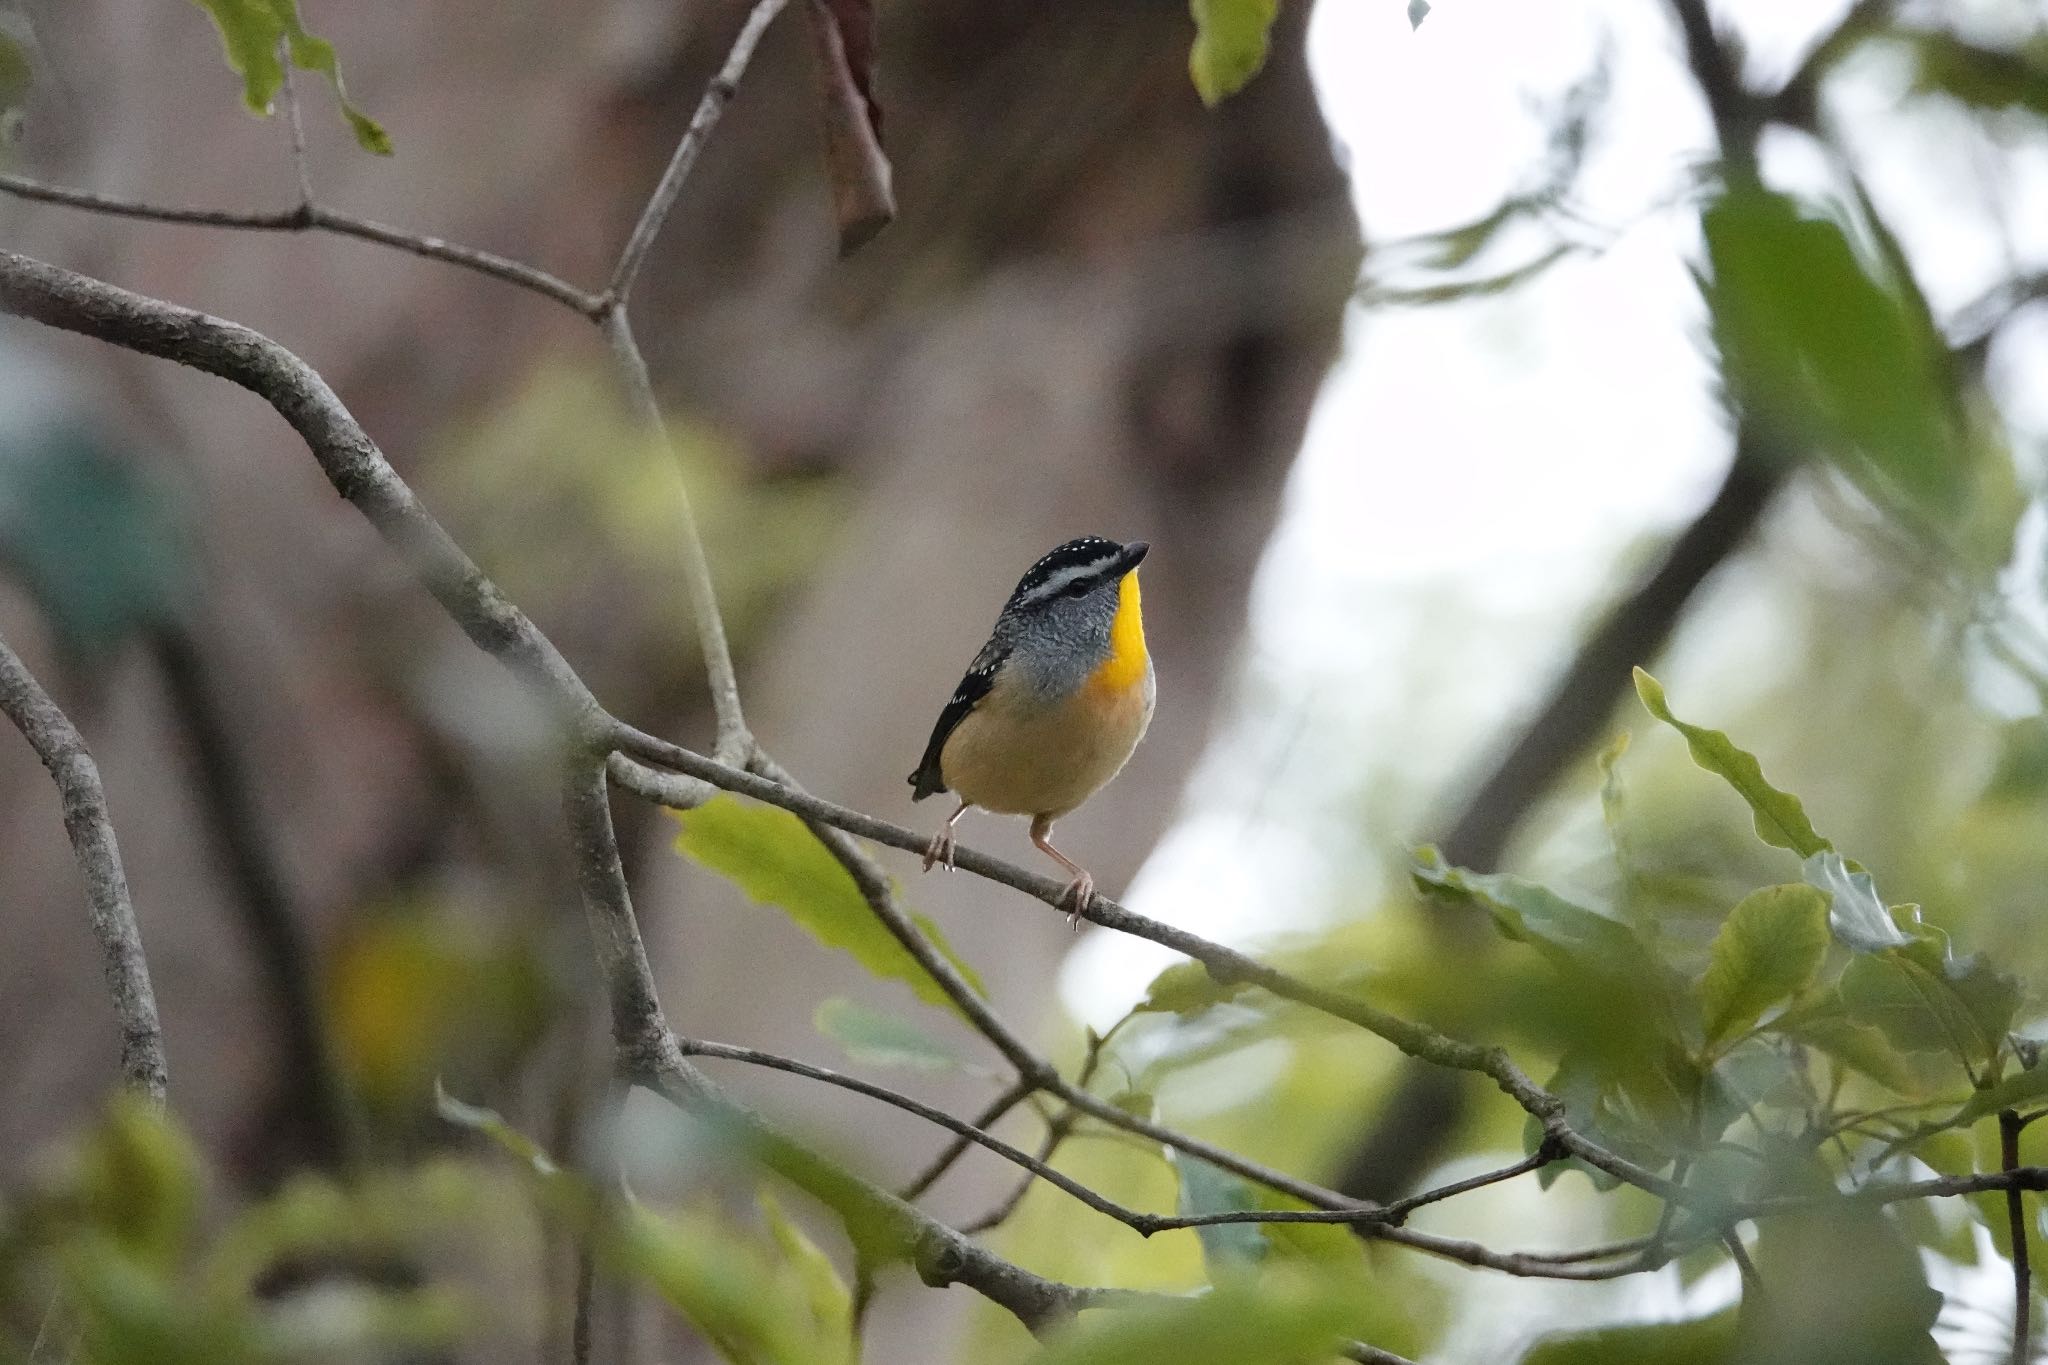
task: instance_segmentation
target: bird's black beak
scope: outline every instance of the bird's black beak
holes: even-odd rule
[[[1149,543],[1141,541],[1133,541],[1124,545],[1120,555],[1120,572],[1127,573],[1138,566],[1149,550]]]

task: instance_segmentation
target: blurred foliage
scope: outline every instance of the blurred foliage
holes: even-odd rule
[[[1268,54],[1269,32],[1278,14],[1278,0],[1189,0],[1197,32],[1189,57],[1190,76],[1203,102],[1212,106],[1245,86],[1264,65]]]
[[[753,901],[781,909],[822,945],[848,953],[874,976],[903,981],[925,1002],[952,1009],[951,999],[871,911],[851,875],[794,814],[775,808],[751,804],[732,796],[719,796],[692,810],[673,812],[681,828],[676,841],[677,852],[733,881]],[[913,915],[916,925],[978,992],[986,993],[975,971],[957,955],[929,918]]]
[[[286,78],[285,59],[297,68],[325,76],[332,87],[341,110],[360,146],[379,155],[391,155],[392,147],[387,132],[348,100],[336,53],[330,43],[306,31],[299,16],[297,0],[194,0],[213,20],[220,33],[228,64],[244,81],[244,101],[252,112],[268,117]]]
[[[182,511],[167,489],[93,430],[67,422],[11,428],[0,436],[0,567],[16,577],[38,604],[65,653],[82,664],[100,664],[135,636],[182,622],[200,585],[196,558]]]
[[[624,404],[612,372],[601,366],[551,362],[536,368],[519,387],[444,435],[426,478],[437,508],[445,507],[464,544],[516,601],[538,618],[644,623],[634,636],[669,652],[661,661],[667,674],[699,669],[684,595],[676,589],[679,559],[678,460],[714,571],[724,621],[742,651],[783,591],[805,580],[832,545],[841,502],[831,481],[814,476],[748,482],[736,451],[716,433],[678,413],[667,416],[674,453],[654,440]]]

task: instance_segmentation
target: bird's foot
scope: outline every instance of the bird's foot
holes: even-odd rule
[[[1096,894],[1094,879],[1090,873],[1081,870],[1061,896],[1059,904],[1068,910],[1068,925],[1074,931],[1079,933],[1084,912],[1090,907]]]
[[[937,832],[927,846],[923,858],[923,870],[927,872],[936,864],[943,864],[949,871],[954,869],[956,841],[952,828],[948,825]]]

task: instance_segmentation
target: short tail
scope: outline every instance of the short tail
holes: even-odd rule
[[[936,763],[928,763],[911,774],[907,779],[913,790],[912,801],[920,801],[936,793],[946,791],[947,787]]]

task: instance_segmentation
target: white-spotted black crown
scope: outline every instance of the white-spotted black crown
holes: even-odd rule
[[[1084,536],[1066,542],[1045,554],[1026,571],[1008,600],[1007,607],[1014,607],[1042,594],[1041,590],[1056,582],[1071,582],[1090,576],[1090,571],[1107,567],[1123,557],[1126,547],[1121,543],[1099,536]]]

